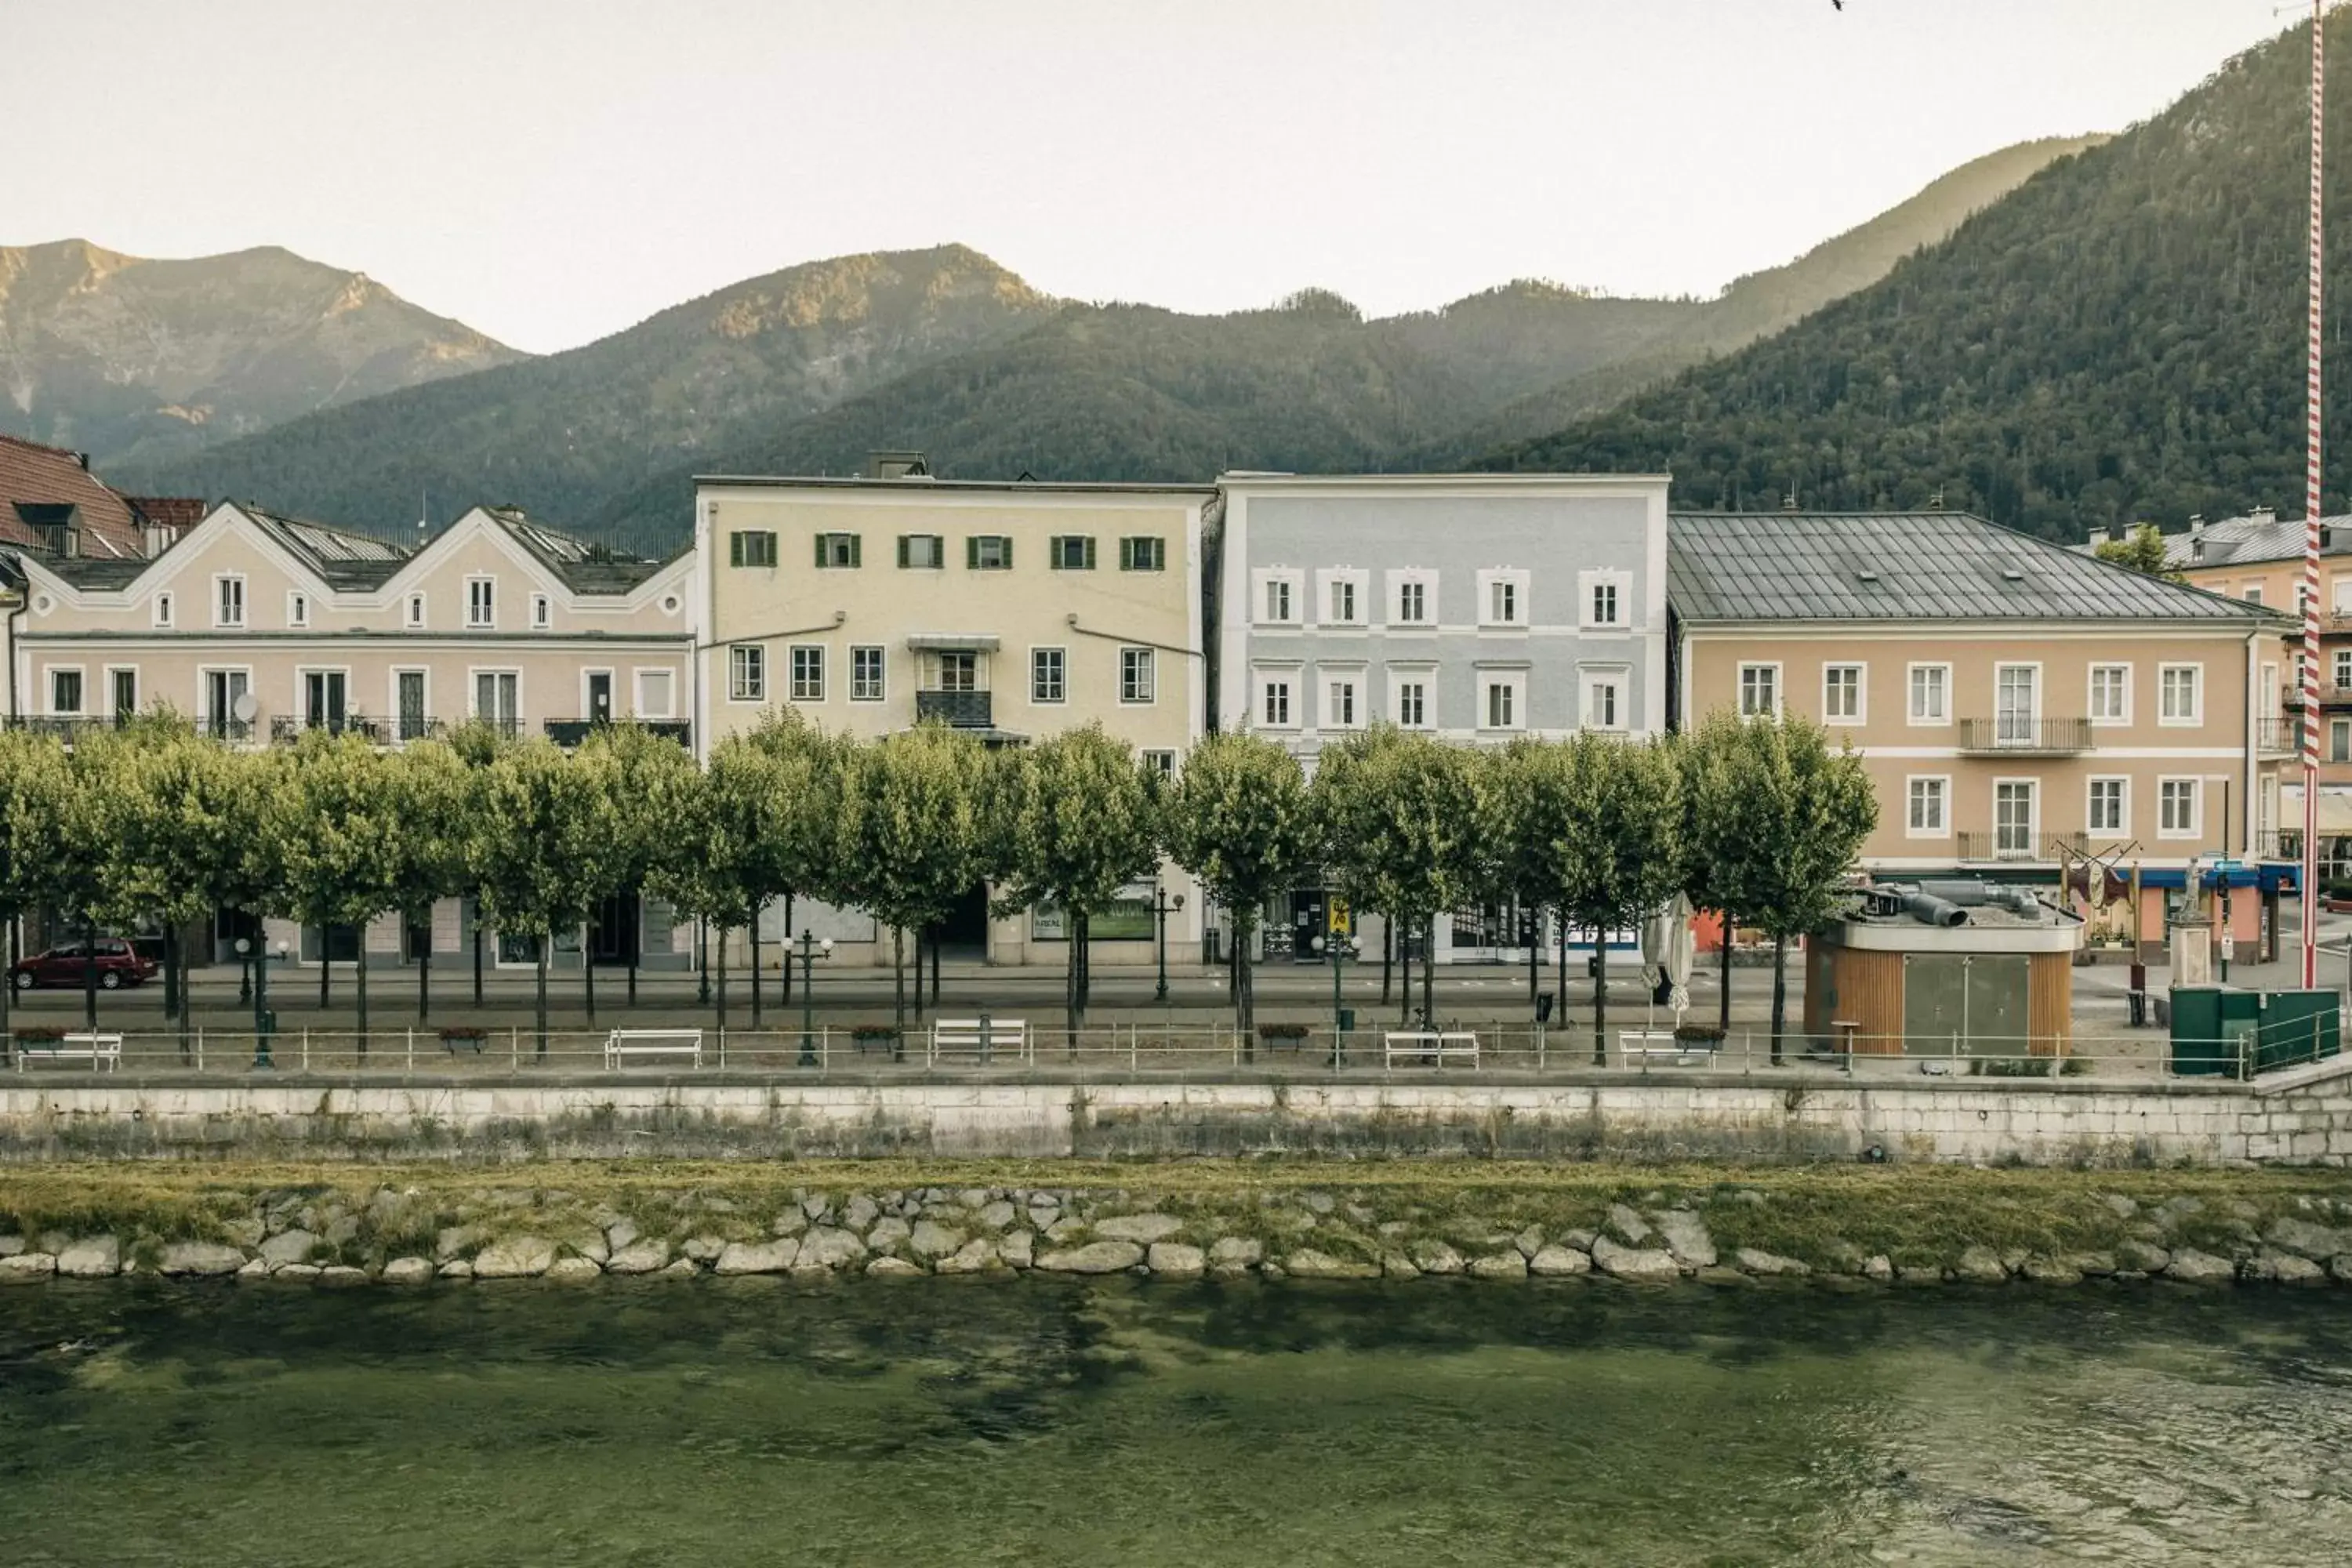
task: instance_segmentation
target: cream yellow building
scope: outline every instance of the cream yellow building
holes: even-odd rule
[[[1877,789],[1880,819],[1863,853],[1867,868],[1892,876],[1966,874],[2049,879],[2088,861],[2143,879],[2142,941],[2158,942],[2191,865],[2254,858],[2280,823],[2280,770],[2293,742],[2275,721],[2286,624],[2273,612],[2125,570],[1958,513],[1863,516],[1675,514],[1670,522],[1670,593],[1675,625],[1679,719],[1686,726],[1711,712],[1796,713],[1819,721],[1862,755]],[[2252,940],[2284,879],[2273,869],[2253,873],[2231,911],[2241,940]],[[2130,911],[2093,893],[2111,932],[2128,932]]]
[[[694,681],[694,730],[703,750],[775,709],[791,708],[827,731],[875,737],[934,719],[1000,744],[1020,744],[1093,722],[1135,749],[1142,763],[1171,769],[1205,727],[1207,694],[1202,588],[1204,519],[1216,495],[1212,487],[943,481],[913,474],[872,479],[708,478],[698,481],[695,601],[704,608]],[[1063,963],[1060,919],[1049,909],[990,921],[977,886],[942,935],[947,947],[998,963]],[[1139,884],[1100,930],[1094,954],[1102,963],[1150,962],[1155,936],[1150,884]],[[863,913],[799,907],[788,924],[836,941],[835,963],[887,962],[889,943]],[[1181,870],[1164,868],[1160,886],[1185,904],[1166,921],[1171,961],[1194,961],[1201,952],[1201,899]],[[784,910],[763,921],[763,939],[786,935]]]

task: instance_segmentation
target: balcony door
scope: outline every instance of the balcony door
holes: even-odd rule
[[[244,726],[236,714],[236,704],[249,692],[250,676],[246,670],[209,670],[205,675],[205,706],[203,717],[206,732],[216,738],[226,738],[242,733]]]
[[[1996,856],[2000,858],[2032,858],[2034,851],[2034,835],[2037,814],[2037,784],[2031,781],[2005,781],[1995,784],[1994,796]]]
[[[586,676],[588,719],[593,724],[608,724],[612,720],[614,676],[608,671],[593,671]]]
[[[303,676],[305,697],[304,721],[311,728],[326,727],[339,731],[344,724],[347,712],[347,677],[342,671],[308,671]]]
[[[404,670],[396,674],[396,700],[399,740],[405,741],[420,739],[425,734],[427,724],[425,671],[419,670]]]
[[[943,691],[970,692],[978,689],[978,655],[971,650],[940,653],[936,689]]]
[[[509,734],[517,732],[519,726],[519,677],[512,671],[481,671],[475,674],[475,716]]]
[[[2000,666],[1997,672],[1996,708],[1996,742],[2004,745],[2032,745],[2038,719],[2038,669],[2031,666]]]

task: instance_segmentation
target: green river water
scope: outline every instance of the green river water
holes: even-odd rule
[[[1627,1290],[1594,1284],[1331,1289],[1028,1280],[799,1285],[777,1280],[394,1290],[58,1285],[0,1293],[0,1561],[12,1564],[1455,1564],[2231,1563],[2246,1568],[2352,1562],[2352,1305],[2332,1293],[2097,1289],[2031,1293]]]

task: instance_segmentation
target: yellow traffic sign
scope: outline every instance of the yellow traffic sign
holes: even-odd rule
[[[1342,899],[1334,898],[1329,900],[1328,928],[1329,933],[1344,935],[1352,933],[1350,912],[1348,903]]]

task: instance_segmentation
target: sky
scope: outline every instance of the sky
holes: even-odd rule
[[[272,244],[370,275],[415,302],[534,353],[576,346],[733,281],[830,255],[962,241],[1054,294],[1214,312],[1263,304],[1306,285],[1335,289],[1373,315],[1429,307],[1523,276],[1629,294],[1706,294],[1871,217],[1961,162],[2030,137],[2118,130],[2161,109],[2238,51],[2291,25],[2270,0],[0,0],[0,103],[15,103],[0,169],[0,246],[75,237],[140,256],[195,256]]]

